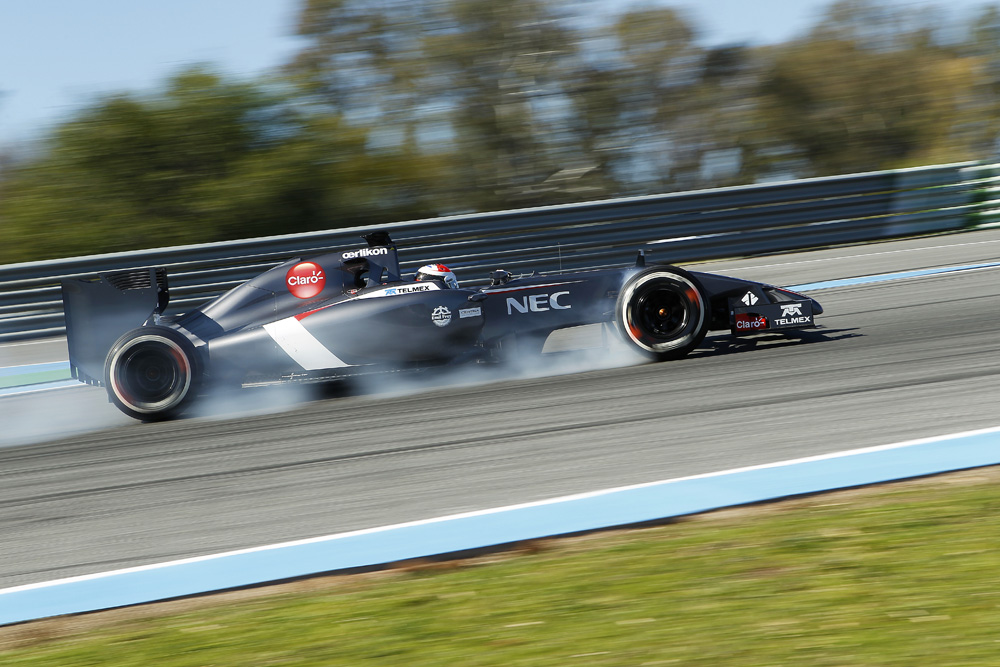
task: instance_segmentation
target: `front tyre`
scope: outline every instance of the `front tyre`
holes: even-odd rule
[[[627,282],[616,303],[615,324],[625,341],[643,354],[657,361],[675,359],[685,356],[703,340],[709,328],[708,304],[698,284],[690,274],[676,267],[666,266],[643,271]]]
[[[201,371],[193,344],[184,336],[175,330],[160,326],[147,326],[134,329],[121,336],[112,347],[106,359],[104,378],[110,401],[126,414],[142,421],[155,421],[173,418],[180,414],[194,397],[200,383]]]

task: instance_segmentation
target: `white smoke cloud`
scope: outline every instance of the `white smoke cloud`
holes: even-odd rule
[[[646,359],[624,343],[609,326],[594,324],[558,330],[552,333],[546,341],[541,354],[515,355],[499,364],[472,364],[434,369],[426,373],[400,374],[394,376],[392,382],[386,382],[384,376],[375,375],[357,378],[355,385],[361,393],[387,397],[404,396],[437,387],[471,386],[498,381],[536,378],[579,373],[589,371],[645,364]]]
[[[405,396],[435,388],[478,385],[491,382],[561,375],[640,364],[645,359],[623,343],[613,330],[600,324],[558,330],[547,339],[541,355],[514,356],[499,364],[468,364],[416,373],[392,373],[390,382],[385,374],[362,375],[324,385],[297,384],[252,388],[226,392],[214,392],[199,398],[184,417],[218,420],[250,415],[279,413],[299,406],[306,402],[350,393],[380,397]],[[105,389],[81,385],[77,387],[12,396],[0,396],[0,447],[48,441],[137,423],[108,403]]]

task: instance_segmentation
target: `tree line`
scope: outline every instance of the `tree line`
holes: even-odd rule
[[[600,20],[580,0],[306,0],[296,26],[304,46],[281,70],[254,80],[234,80],[203,66],[180,70],[153,95],[121,94],[104,97],[54,129],[37,150],[19,159],[0,157],[0,263],[334,228],[436,216],[959,161],[996,159],[1000,109],[1000,7],[986,3],[967,24],[949,22],[942,8],[914,8],[872,0],[836,1],[806,34],[784,44],[704,46],[688,17],[670,8],[651,6]]]

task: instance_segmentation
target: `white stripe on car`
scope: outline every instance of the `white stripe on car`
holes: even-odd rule
[[[339,358],[328,349],[305,328],[294,316],[263,325],[265,330],[284,352],[305,370],[317,370],[346,367],[350,365]]]

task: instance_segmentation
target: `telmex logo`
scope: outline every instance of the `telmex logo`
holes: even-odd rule
[[[781,317],[802,316],[801,306],[797,304],[790,305],[782,305],[782,310]]]
[[[286,284],[289,292],[298,298],[305,299],[310,298],[320,293],[325,286],[326,279],[323,270],[319,265],[312,262],[301,262],[290,268],[286,275]]]
[[[801,316],[797,317],[783,318],[774,320],[775,324],[779,326],[783,326],[801,324],[811,324],[811,319],[807,316]]]
[[[413,285],[411,286],[403,286],[396,288],[390,288],[385,290],[385,295],[389,296],[393,295],[429,291],[433,288],[429,285]]]
[[[342,253],[342,258],[345,259],[382,255],[388,254],[388,249],[384,247],[379,248],[365,248],[355,251],[347,251]]]
[[[560,298],[570,294],[567,290],[549,295],[547,294],[537,294],[521,297],[520,299],[508,297],[506,301],[508,315],[510,315],[515,311],[522,313],[547,311],[551,309],[569,309],[572,307],[569,303],[564,305],[559,303]]]

